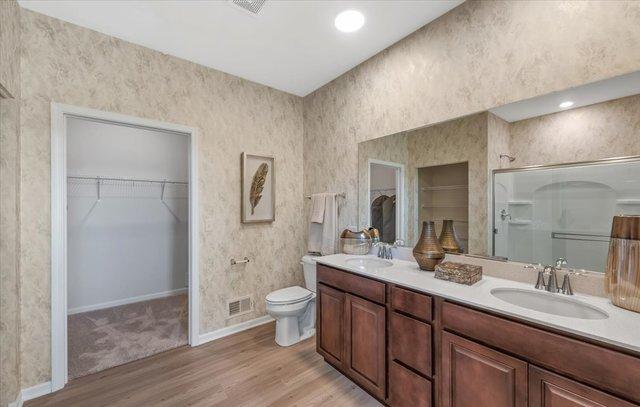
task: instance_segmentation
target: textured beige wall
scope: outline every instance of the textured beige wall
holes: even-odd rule
[[[607,102],[511,123],[509,127],[510,138],[509,149],[517,158],[510,167],[550,164],[636,155],[640,155],[640,94]]]
[[[19,279],[18,272],[19,192],[19,105],[20,101],[19,58],[20,22],[18,4],[14,1],[1,1],[0,6],[0,85],[11,93],[12,98],[0,99],[0,406],[5,406],[16,399],[20,389],[19,350]]]
[[[22,10],[22,99],[21,122],[22,151],[21,198],[21,286],[22,298],[21,359],[23,388],[48,381],[50,376],[50,105],[52,101],[191,126],[198,129],[199,143],[198,159],[200,206],[200,331],[204,333],[265,314],[264,297],[272,290],[303,282],[299,261],[305,250],[303,232],[307,227],[300,220],[303,212],[302,169],[302,100],[288,94],[33,12]],[[242,151],[276,156],[276,221],[271,224],[245,226],[240,223],[240,156]],[[257,309],[249,315],[225,321],[226,300],[233,296],[252,294]],[[252,263],[234,267],[229,266],[229,258],[251,257]]]
[[[499,105],[634,71],[640,69],[640,2],[634,1],[508,1],[468,1],[308,96],[304,98],[305,135],[304,164],[305,192],[327,190],[346,191],[347,202],[340,218],[341,226],[355,223],[357,219],[357,143],[486,110]]]

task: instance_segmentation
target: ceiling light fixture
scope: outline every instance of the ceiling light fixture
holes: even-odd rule
[[[337,29],[343,32],[353,32],[358,30],[364,25],[365,19],[363,14],[358,11],[354,10],[347,10],[338,14],[335,19],[334,24]]]
[[[559,107],[564,109],[570,107],[574,105],[574,102],[572,101],[566,101],[559,104]]]

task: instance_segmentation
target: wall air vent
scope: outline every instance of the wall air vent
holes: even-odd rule
[[[267,0],[230,0],[230,3],[236,7],[253,15],[257,15],[262,9],[266,1]]]
[[[245,314],[253,311],[253,302],[250,296],[246,296],[244,297],[238,298],[227,301],[228,309],[228,316],[229,318]]]

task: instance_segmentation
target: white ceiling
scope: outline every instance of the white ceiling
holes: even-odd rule
[[[107,34],[131,42],[291,93],[303,96],[313,91],[460,4],[463,0],[438,1],[432,0],[303,1],[267,0],[259,15],[252,15],[224,0],[168,0],[164,1],[156,0],[18,0],[22,7]],[[335,15],[347,9],[357,9],[365,15],[365,26],[357,32],[343,34],[334,27]]]
[[[604,80],[533,98],[504,105],[489,110],[494,114],[509,122],[513,122],[548,114],[594,104],[633,95],[640,94],[640,71]],[[565,101],[573,101],[574,105],[569,108],[562,109],[558,105]]]

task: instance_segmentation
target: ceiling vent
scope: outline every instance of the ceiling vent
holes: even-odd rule
[[[253,15],[258,15],[262,9],[266,1],[267,0],[230,0],[230,3],[234,5],[235,7],[240,9]]]
[[[229,318],[249,313],[253,310],[253,303],[250,296],[246,296],[239,298],[233,299],[228,301],[228,316]]]

